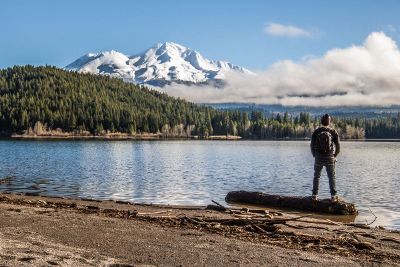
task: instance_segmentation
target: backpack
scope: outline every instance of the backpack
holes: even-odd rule
[[[328,131],[321,131],[317,136],[315,146],[316,149],[319,154],[330,154],[333,149],[332,134]]]

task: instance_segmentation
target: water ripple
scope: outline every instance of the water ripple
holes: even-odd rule
[[[201,205],[210,203],[211,198],[223,202],[227,192],[234,190],[252,190],[263,191],[273,194],[296,195],[310,195],[313,171],[313,158],[309,154],[309,142],[265,141],[102,141],[16,141],[1,140],[0,145],[0,177],[13,177],[8,183],[0,183],[0,190],[18,192],[36,192],[47,195],[104,199],[113,199],[152,203]],[[378,215],[380,223],[398,228],[400,219],[399,191],[400,179],[397,166],[400,161],[400,143],[380,142],[343,142],[342,151],[337,164],[337,185],[339,194],[348,200],[356,203],[363,211],[359,219],[368,219],[369,207]],[[321,197],[329,197],[328,180],[324,172],[320,186]]]

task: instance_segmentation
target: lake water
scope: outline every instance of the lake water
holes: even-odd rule
[[[0,191],[25,192],[36,192],[42,195],[122,200],[145,203],[200,205],[210,204],[212,199],[224,203],[224,198],[228,191],[239,190],[261,191],[272,194],[295,195],[310,195],[313,175],[313,159],[310,153],[308,141],[202,141],[198,140],[170,141],[34,141],[1,140],[0,145],[0,179],[8,176],[12,177],[8,182],[0,182]],[[356,221],[369,222],[375,218],[371,211],[378,217],[376,224],[400,230],[400,174],[398,165],[400,161],[400,142],[342,142],[342,153],[338,156],[337,169],[337,187],[339,195],[349,201],[354,202],[361,211]],[[320,197],[329,197],[328,180],[324,170],[320,185]]]

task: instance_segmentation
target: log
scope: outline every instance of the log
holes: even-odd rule
[[[348,203],[341,200],[333,202],[329,199],[316,200],[312,200],[311,197],[291,196],[271,195],[259,192],[237,191],[233,191],[228,193],[225,199],[226,203],[240,203],[253,204],[265,206],[269,207],[286,208],[298,210],[310,211],[318,213],[324,213],[346,215],[353,215],[357,214],[356,206],[352,203]]]

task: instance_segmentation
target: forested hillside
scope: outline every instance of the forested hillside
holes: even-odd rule
[[[311,117],[308,113],[301,113],[297,116],[292,116],[287,113],[280,113],[267,117],[261,112],[254,112],[248,113],[232,110],[219,110],[167,96],[166,94],[114,78],[89,74],[81,74],[48,66],[42,67],[24,66],[0,70],[0,134],[5,135],[29,133],[38,123],[43,124],[47,132],[56,129],[65,132],[72,132],[78,135],[85,132],[94,135],[117,132],[132,134],[155,133],[165,136],[191,136],[196,135],[204,137],[211,135],[237,135],[247,138],[262,139],[285,138],[299,138],[310,137],[313,129],[319,126],[319,119]],[[400,138],[400,115],[394,118],[365,119],[361,118],[335,119],[334,123],[342,138]]]
[[[65,131],[86,130],[94,134],[99,133],[104,130],[134,133],[161,131],[164,125],[175,126],[181,124],[185,126],[195,125],[194,134],[203,134],[199,132],[205,122],[210,120],[210,109],[187,102],[183,100],[173,98],[161,93],[134,85],[115,78],[65,71],[54,67],[39,67],[25,66],[5,69],[0,71],[0,126],[3,133],[7,134],[15,132],[20,133],[32,126],[38,121],[46,124],[49,129],[60,128]]]

